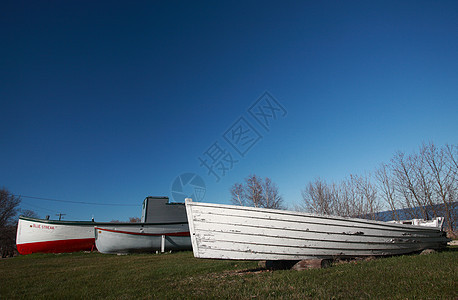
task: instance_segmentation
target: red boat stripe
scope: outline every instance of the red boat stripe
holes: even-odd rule
[[[135,235],[154,236],[163,236],[161,235],[170,236],[190,236],[190,232],[185,232],[167,233],[160,233],[156,234],[150,233],[141,233],[124,231],[114,230],[102,228],[95,227],[96,230],[107,231],[109,232],[120,233]]]
[[[85,239],[72,239],[52,241],[38,242],[31,243],[17,244],[17,249],[19,253],[23,255],[27,254],[36,253],[61,253],[66,252],[89,251],[95,248],[95,238],[89,238]]]

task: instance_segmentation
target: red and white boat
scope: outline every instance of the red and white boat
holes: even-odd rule
[[[21,216],[20,215],[17,229],[16,244],[18,252],[23,255],[40,252],[43,253],[57,253],[83,251],[90,251],[95,249],[94,226],[105,226],[106,228],[113,227],[113,223],[103,223],[87,221],[63,221],[39,219]]]

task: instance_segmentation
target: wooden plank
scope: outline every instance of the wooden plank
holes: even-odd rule
[[[373,256],[386,255],[390,253],[394,254],[398,254],[411,252],[422,249],[418,246],[406,247],[402,247],[391,249],[368,249],[364,248],[358,249],[334,248],[336,249],[328,248],[329,249],[323,248],[291,247],[279,245],[266,245],[260,244],[238,243],[223,241],[206,241],[200,241],[200,250],[212,250],[216,249],[227,250],[238,252],[248,253],[260,255],[265,254],[282,254],[286,255],[309,256],[321,255],[330,257],[333,256],[368,256],[375,255]]]
[[[257,236],[274,237],[286,237],[291,239],[306,240],[336,240],[348,242],[386,243],[403,242],[430,241],[431,242],[444,239],[443,237],[434,235],[430,236],[416,236],[390,235],[390,231],[386,231],[383,236],[365,235],[351,235],[339,233],[324,232],[292,230],[284,228],[269,228],[245,226],[230,224],[219,224],[199,222],[194,222],[194,231],[203,235],[211,233],[216,235],[218,232],[236,235],[236,234]]]
[[[272,245],[289,247],[310,248],[337,249],[390,249],[409,248],[417,246],[419,243],[419,240],[399,241],[392,242],[388,240],[379,243],[362,241],[351,242],[335,239],[331,237],[327,240],[309,239],[293,239],[287,236],[277,237],[258,235],[246,235],[238,233],[216,232],[195,233],[196,238],[201,242],[209,241],[250,244],[267,245]]]

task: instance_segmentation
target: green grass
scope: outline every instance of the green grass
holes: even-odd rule
[[[50,254],[37,254],[0,260],[0,299],[32,298],[51,299],[86,299],[90,298],[127,299],[133,298],[160,299],[206,298],[257,299],[279,298],[288,299],[326,298],[347,299],[351,298],[406,299],[458,299],[458,248],[453,248],[448,251],[426,255],[403,256],[336,265],[330,268],[304,271],[257,271],[257,262],[250,262],[195,259],[190,252],[155,255],[130,255],[126,256],[106,255],[96,253]]]

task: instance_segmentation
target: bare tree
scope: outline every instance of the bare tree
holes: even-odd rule
[[[380,211],[381,208],[380,203],[377,197],[377,192],[376,187],[371,183],[371,174],[367,174],[363,176],[352,176],[351,179],[356,187],[357,194],[357,198],[359,199],[357,207],[357,216],[365,216],[365,218],[376,219],[376,213]]]
[[[418,184],[418,195],[421,199],[421,202],[427,207],[428,217],[434,216],[438,215],[435,204],[437,204],[437,200],[438,200],[434,191],[434,176],[431,168],[428,167],[431,154],[434,161],[437,155],[437,150],[435,146],[431,143],[430,145],[432,148],[424,144],[420,147],[420,151],[417,157],[417,163],[415,167],[414,173]]]
[[[19,210],[19,205],[21,201],[20,197],[16,197],[3,187],[0,191],[0,227],[2,227],[14,225],[15,218]]]
[[[267,208],[280,209],[284,208],[283,205],[283,199],[279,193],[278,186],[273,182],[267,176],[262,184],[262,200],[261,206]]]
[[[336,205],[338,209],[335,210],[335,215],[350,217],[362,217],[370,212],[366,208],[370,206],[367,205],[364,193],[364,188],[363,179],[356,175],[350,175],[350,177],[345,179],[339,184],[337,189],[340,191],[340,195],[336,195],[336,200],[334,205]]]
[[[263,179],[254,174],[248,176],[243,183],[236,183],[230,188],[231,196],[231,202],[238,205],[278,209],[283,209],[283,199],[280,194],[277,186],[271,179],[267,177]]]
[[[456,221],[455,211],[454,207],[456,199],[456,192],[458,188],[457,184],[456,169],[456,160],[454,163],[453,148],[448,145],[439,149],[432,143],[430,143],[421,147],[421,153],[425,163],[425,169],[427,170],[429,177],[429,189],[432,200],[431,198],[431,205],[435,216],[445,215],[448,220],[448,230],[451,231]],[[441,205],[437,208],[444,208],[440,211],[436,211],[435,206],[440,203]]]
[[[380,205],[377,196],[377,192],[375,187],[370,180],[370,175],[360,176],[352,175],[338,184],[328,184],[323,180],[318,178],[314,182],[310,182],[302,192],[303,203],[302,208],[306,211],[319,214],[344,216],[351,217],[364,217],[375,218],[375,213],[380,210]]]
[[[332,210],[334,215],[345,216],[356,216],[357,214],[354,209],[356,203],[356,199],[355,188],[351,180],[345,179],[339,184],[333,184],[331,187],[331,193],[335,194],[333,204],[336,208]]]
[[[444,189],[448,192],[446,197],[442,199],[444,203],[445,200],[448,204],[447,209],[448,209],[447,213],[448,217],[449,232],[452,232],[456,227],[457,222],[458,190],[458,166],[457,162],[458,152],[458,147],[455,145],[448,145],[448,144],[443,147],[444,155],[446,157],[447,165],[446,169],[448,170],[447,173],[450,176],[445,180],[448,184],[444,184]]]
[[[15,244],[16,220],[16,217],[19,210],[19,205],[21,201],[20,197],[17,197],[4,188],[0,189],[0,251],[2,257],[11,256],[14,254]]]
[[[357,217],[375,218],[381,210],[383,201],[392,212],[393,219],[398,220],[402,218],[415,218],[430,219],[434,217],[445,216],[447,221],[448,230],[452,231],[456,226],[457,221],[458,171],[457,159],[458,155],[458,147],[454,145],[446,145],[442,147],[437,147],[432,143],[422,145],[417,153],[407,154],[398,151],[389,163],[380,165],[375,174],[377,185],[373,184],[370,173],[363,176],[351,175],[339,183],[328,184],[325,180],[317,179],[313,182],[308,183],[302,193],[303,202],[299,208],[313,213]],[[401,215],[400,208],[405,215]]]
[[[309,182],[305,189],[302,192],[303,203],[302,206],[306,211],[318,214],[331,215],[336,214],[337,200],[336,202],[335,192],[336,190],[334,185],[330,186],[325,182],[327,181],[318,178],[313,182]]]
[[[452,230],[456,224],[455,205],[458,188],[457,181],[456,147],[448,145],[440,148],[436,147],[433,142],[421,146],[418,153],[414,153],[410,155],[406,155],[400,152],[395,155],[391,161],[392,175],[396,193],[402,197],[398,200],[402,207],[406,209],[410,217],[417,218],[429,219],[433,217],[445,216],[448,221],[448,229]]]
[[[409,214],[411,218],[418,218],[429,219],[429,214],[425,207],[427,203],[421,195],[418,185],[418,179],[417,172],[419,167],[418,164],[418,155],[410,155],[406,156],[403,152],[398,152],[391,161],[391,163],[393,170],[395,186],[398,193],[403,196],[403,201],[401,201],[403,207]]]
[[[450,166],[453,171],[455,175],[457,175],[458,169],[458,163],[456,157],[457,159],[458,153],[458,147],[455,145],[448,145],[448,143],[445,147],[444,151],[449,162]]]
[[[39,217],[35,211],[26,209],[20,209],[20,214],[23,216],[33,218],[37,218]]]
[[[262,184],[262,179],[259,177],[255,175],[249,175],[245,180],[245,197],[247,198],[247,202],[252,204],[255,207],[262,207],[262,199],[263,195]]]
[[[384,163],[376,170],[375,176],[378,182],[378,187],[381,192],[383,199],[388,205],[392,213],[392,220],[400,220],[397,210],[399,206],[394,185],[393,179],[390,166]]]
[[[231,199],[234,204],[237,204],[243,206],[247,206],[245,194],[243,193],[245,193],[244,189],[243,184],[239,183],[235,183],[232,187],[230,191],[231,193]]]

